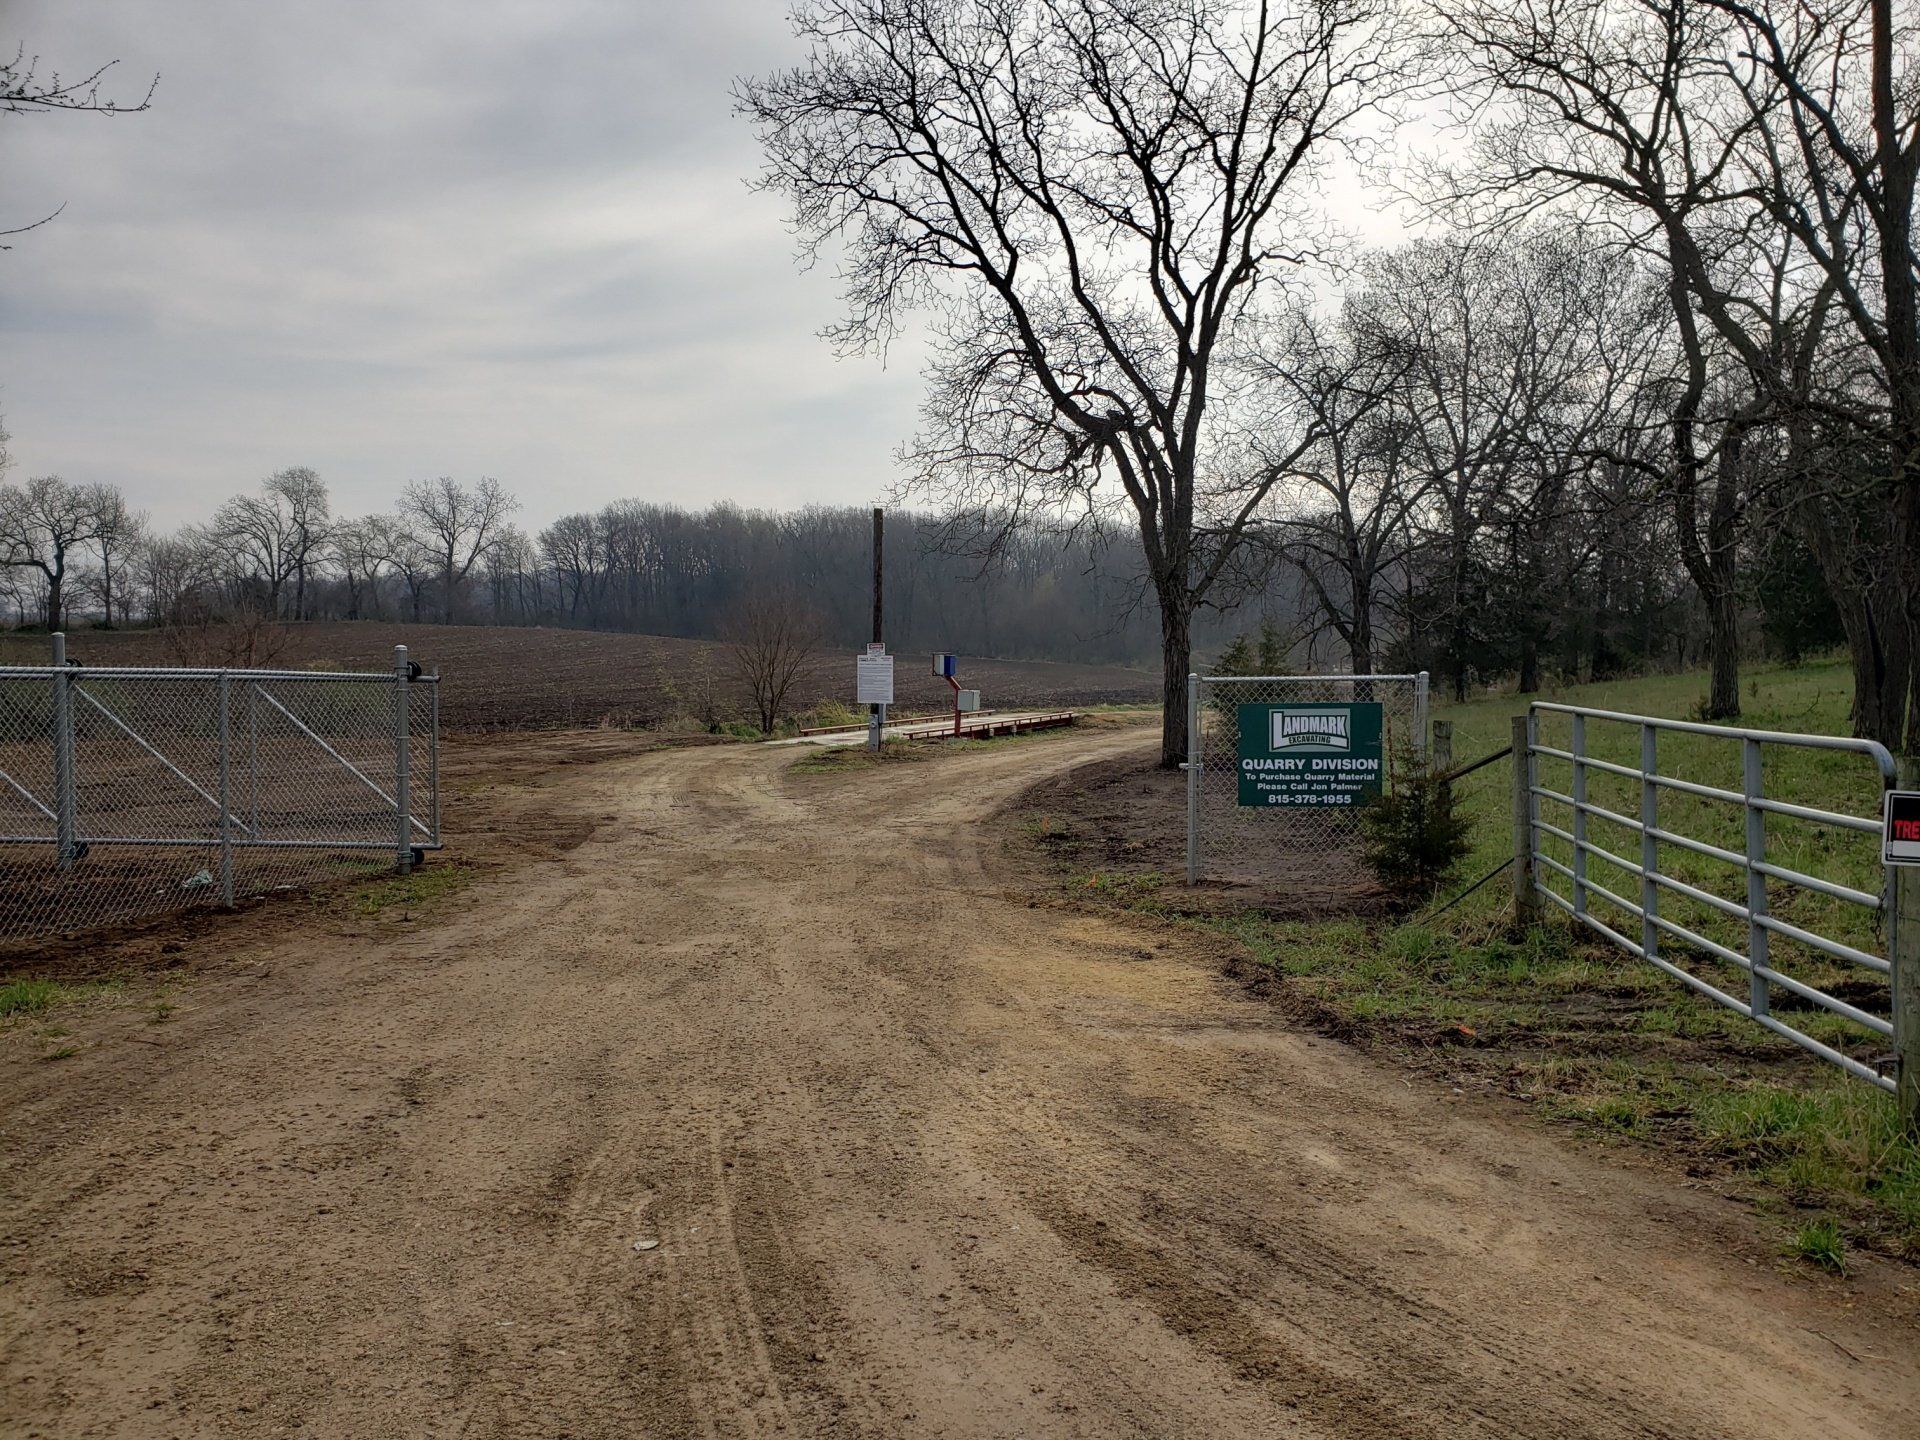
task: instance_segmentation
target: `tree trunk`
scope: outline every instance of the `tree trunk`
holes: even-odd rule
[[[1518,692],[1522,694],[1533,694],[1539,690],[1539,650],[1537,638],[1530,628],[1521,636],[1518,683]]]
[[[47,571],[47,591],[45,613],[48,632],[58,631],[62,628],[63,614],[63,595],[64,581],[63,566]]]
[[[1162,768],[1177,769],[1188,757],[1187,679],[1191,665],[1191,602],[1182,597],[1170,597],[1164,594],[1160,598],[1163,667],[1163,701]]]
[[[1708,597],[1711,680],[1706,715],[1708,719],[1735,719],[1740,715],[1739,669],[1740,661],[1737,596],[1730,577],[1719,577],[1714,594]]]

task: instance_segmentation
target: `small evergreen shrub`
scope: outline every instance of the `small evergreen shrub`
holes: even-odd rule
[[[1363,859],[1385,887],[1407,901],[1423,897],[1450,876],[1471,849],[1470,825],[1452,806],[1451,787],[1413,763],[1403,765],[1398,786],[1361,812]]]

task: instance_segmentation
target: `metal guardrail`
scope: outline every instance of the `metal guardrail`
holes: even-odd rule
[[[51,667],[0,666],[0,941],[80,930],[311,880],[342,868],[341,856],[381,857],[404,873],[418,851],[439,848],[439,686],[397,647],[392,671],[356,672],[82,666],[65,663],[64,637],[56,635]]]
[[[1773,1012],[1775,989],[1842,1018],[1861,1031],[1890,1041],[1895,1031],[1892,1019],[1785,972],[1773,959],[1776,939],[1879,976],[1891,976],[1890,957],[1789,922],[1772,913],[1770,882],[1795,887],[1881,915],[1889,908],[1885,885],[1875,893],[1780,863],[1768,853],[1769,816],[1855,833],[1879,834],[1878,801],[1896,776],[1893,758],[1884,746],[1869,740],[1737,728],[1536,701],[1524,719],[1524,745],[1516,745],[1516,852],[1525,862],[1516,876],[1516,894],[1537,893],[1598,934],[1695,990],[1857,1077],[1891,1092],[1894,1078],[1806,1033]],[[1765,761],[1768,748],[1848,752],[1873,763],[1876,783],[1861,788],[1875,815],[1848,814],[1773,798],[1766,793]],[[1659,739],[1664,732],[1703,736],[1741,746],[1742,784],[1737,790],[1661,772]],[[1745,820],[1739,849],[1683,834],[1662,819],[1661,799],[1671,793],[1739,807]],[[1688,882],[1662,868],[1662,846],[1728,866],[1744,881],[1743,902]],[[1745,949],[1705,934],[1662,913],[1662,899],[1675,895],[1745,930]],[[1637,727],[1638,765],[1599,758],[1589,749],[1589,724]],[[1663,940],[1735,969],[1748,980],[1744,1000],[1675,962],[1682,949],[1663,950]],[[1638,790],[1636,815],[1592,802],[1588,788],[1595,773],[1629,782]],[[1637,880],[1637,895],[1622,895],[1591,877],[1595,860]],[[1637,853],[1622,854],[1596,843],[1591,833],[1595,821],[1637,843]],[[1565,747],[1541,743],[1542,716],[1566,716],[1570,737]],[[1540,781],[1542,758],[1566,767],[1570,788],[1560,791]],[[1592,903],[1638,922],[1638,940],[1594,915]],[[1549,836],[1566,846],[1564,861],[1545,852],[1541,837]],[[1566,819],[1564,826],[1542,817],[1543,801]],[[1567,882],[1565,895],[1547,881],[1549,873]]]

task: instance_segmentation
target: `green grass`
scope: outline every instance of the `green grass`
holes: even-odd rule
[[[1830,1218],[1823,1218],[1803,1224],[1794,1232],[1786,1247],[1788,1254],[1841,1276],[1847,1274],[1846,1241],[1839,1225]]]
[[[47,979],[20,978],[0,983],[0,1017],[38,1014],[60,1005],[88,998],[116,987],[114,982],[63,982]]]
[[[406,909],[457,893],[471,883],[474,875],[470,868],[457,862],[441,860],[415,869],[405,876],[396,876],[354,889],[347,896],[347,906],[360,915],[372,917],[397,909]]]
[[[1845,736],[1849,731],[1850,673],[1839,660],[1794,667],[1753,666],[1743,680],[1744,727]],[[1763,747],[1763,789],[1771,798],[1866,818],[1877,817],[1881,778],[1871,759],[1854,753]],[[1776,864],[1872,894],[1883,885],[1876,836],[1770,814],[1766,819],[1767,857]],[[1776,918],[1872,954],[1886,954],[1887,937],[1881,912],[1775,879],[1768,884],[1768,909]],[[1490,871],[1511,854],[1511,763],[1503,760],[1461,781],[1455,803],[1473,822],[1474,851],[1461,866],[1461,885]],[[1769,939],[1771,968],[1882,1017],[1891,1013],[1887,977],[1774,933]],[[1535,698],[1684,720],[1697,707],[1706,676],[1690,673],[1564,688]],[[1660,771],[1724,789],[1740,790],[1744,747],[1736,740],[1663,731],[1658,739]],[[1745,818],[1740,805],[1663,789],[1657,800],[1661,827],[1737,853],[1745,849]],[[1523,698],[1493,697],[1435,711],[1454,725],[1456,763],[1465,763],[1504,746]],[[1776,986],[1770,1000],[1780,1017],[1821,1041],[1865,1060],[1886,1050],[1885,1040]],[[1738,906],[1746,902],[1744,870],[1665,843],[1659,847],[1660,872]],[[1659,898],[1661,916],[1743,955],[1749,950],[1746,923],[1704,902],[1663,888]],[[1663,956],[1739,1000],[1748,996],[1744,970],[1663,933]],[[1588,720],[1587,751],[1599,759],[1637,767],[1641,753],[1638,726]],[[1449,910],[1444,923],[1471,929],[1511,914],[1510,888],[1503,877]],[[1589,802],[1633,818],[1641,812],[1638,781],[1588,770]],[[1636,864],[1641,842],[1633,831],[1597,816],[1588,821],[1588,840]],[[1640,878],[1600,856],[1589,855],[1589,881],[1637,904]],[[1595,892],[1588,905],[1594,918],[1637,940],[1640,920]],[[1570,794],[1571,766],[1544,756],[1538,761],[1542,787]],[[1542,712],[1541,741],[1555,748],[1570,749],[1571,720]],[[1542,799],[1541,820],[1572,830],[1567,806]],[[1542,836],[1542,852],[1570,866],[1571,846],[1555,837]],[[1571,892],[1566,876],[1544,868],[1541,879],[1563,897]],[[1570,923],[1550,907],[1550,924]],[[1708,1004],[1687,995],[1688,1008]]]

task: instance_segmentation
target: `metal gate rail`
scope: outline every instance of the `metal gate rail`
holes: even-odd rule
[[[1772,962],[1771,945],[1776,936],[1883,977],[1892,973],[1889,957],[1785,921],[1771,913],[1769,881],[1804,889],[1878,914],[1889,909],[1885,890],[1874,893],[1768,859],[1767,817],[1776,816],[1865,835],[1878,835],[1881,819],[1773,799],[1765,793],[1764,765],[1767,748],[1855,753],[1873,762],[1879,783],[1869,797],[1876,802],[1895,777],[1894,761],[1885,747],[1871,740],[1746,729],[1537,701],[1527,711],[1524,774],[1527,848],[1534,890],[1593,931],[1709,998],[1869,1083],[1894,1091],[1895,1079],[1782,1020],[1771,1011],[1775,987],[1881,1038],[1893,1037],[1893,1021],[1783,972]],[[1658,766],[1661,733],[1703,736],[1741,746],[1742,787],[1738,791],[1663,773]],[[1741,807],[1745,841],[1739,851],[1681,833],[1662,821],[1660,802],[1664,791]],[[1703,889],[1661,869],[1662,845],[1726,865],[1745,877],[1744,904]],[[1660,913],[1662,894],[1681,896],[1746,927],[1745,953]],[[1735,968],[1749,980],[1744,1001],[1661,954],[1662,936]],[[1638,766],[1598,758],[1589,749],[1588,722],[1638,727],[1640,757]],[[1589,780],[1595,772],[1632,782],[1639,788],[1637,817],[1589,800]],[[1590,878],[1589,859],[1597,859],[1638,880],[1637,899],[1622,895]],[[1638,840],[1638,859],[1597,845],[1588,832],[1595,819]],[[1571,737],[1565,748],[1540,741],[1541,716],[1567,716]],[[1593,899],[1639,922],[1638,941],[1592,914]],[[1570,778],[1566,792],[1540,783],[1541,758],[1565,764]],[[1568,847],[1565,861],[1544,852],[1541,836],[1549,836]],[[1541,817],[1542,801],[1568,817],[1564,826]],[[1564,896],[1545,880],[1548,872],[1569,882]]]

